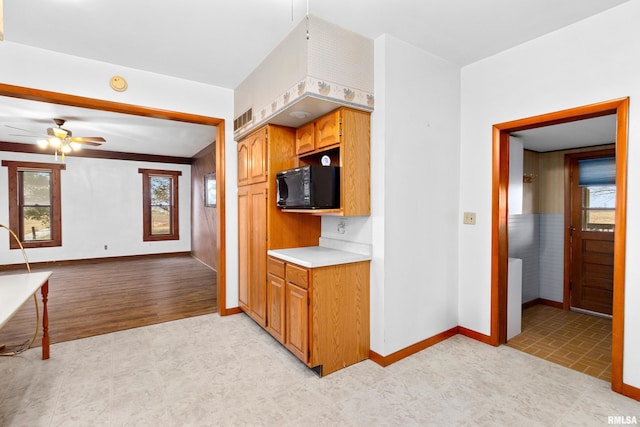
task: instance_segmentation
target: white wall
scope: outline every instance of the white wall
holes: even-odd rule
[[[371,349],[385,356],[456,326],[458,322],[457,309],[457,243],[459,167],[459,67],[391,36],[384,35],[375,40],[375,78],[376,110],[372,118],[372,238],[374,249],[372,268],[372,315]],[[381,171],[384,175],[384,181],[376,177]]]
[[[190,179],[190,165],[185,165],[83,158],[67,156],[65,160],[66,169],[61,171],[62,247],[27,249],[26,253],[30,262],[55,261],[159,253],[191,251],[190,226]],[[180,240],[171,241],[143,242],[142,229],[142,174],[138,173],[138,168],[143,168],[181,171],[182,175],[178,179]],[[2,160],[33,161],[50,163],[54,162],[52,155],[1,152]],[[23,259],[20,250],[9,250],[7,245],[0,244],[0,263],[21,263]],[[2,167],[0,171],[0,199],[7,201],[8,168]],[[8,209],[6,201],[0,210],[0,223],[9,226]]]
[[[226,186],[227,198],[230,202],[226,204],[227,260],[227,307],[237,307],[237,223],[237,189],[235,177],[237,172],[236,144],[233,138],[233,94],[232,90],[90,60],[57,53],[4,41],[0,45],[0,82],[15,85],[123,103],[220,118],[225,120],[227,125],[225,138],[227,179]],[[116,92],[110,89],[109,80],[112,75],[121,75],[128,80],[128,88],[126,92]],[[7,190],[0,188],[0,193]]]
[[[640,263],[634,262],[640,255],[640,222],[632,220],[640,216],[640,115],[634,101],[640,99],[640,56],[640,28],[636,22],[640,12],[640,1],[631,1],[603,13],[463,68],[462,73],[462,107],[460,189],[460,211],[477,211],[477,227],[459,226],[459,301],[460,325],[485,334],[490,333],[491,201],[491,128],[493,124],[628,96],[631,100],[629,127],[626,292],[624,355],[624,382],[640,388],[640,304]]]

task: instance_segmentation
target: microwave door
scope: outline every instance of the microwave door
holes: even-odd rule
[[[304,180],[302,175],[297,171],[280,175],[277,180],[278,190],[278,206],[292,208],[298,208],[308,206],[308,200],[305,200]]]
[[[277,186],[277,206],[287,206],[289,195],[287,182],[286,175],[278,175],[276,180]]]

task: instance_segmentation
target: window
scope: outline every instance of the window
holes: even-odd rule
[[[178,171],[172,171],[145,169],[140,168],[139,171],[143,176],[143,241],[174,240],[179,240],[178,203],[178,178],[182,173]]]
[[[615,205],[616,199],[615,170],[615,157],[605,157],[601,158],[584,159],[578,161],[579,173],[579,186],[582,192],[582,231],[604,231],[613,232],[615,228]]]
[[[2,161],[2,166],[8,167],[9,199],[9,226],[18,236],[24,248],[32,248],[62,246],[60,171],[66,169],[66,164],[57,164],[11,161]],[[19,244],[10,238],[10,249],[19,249]]]

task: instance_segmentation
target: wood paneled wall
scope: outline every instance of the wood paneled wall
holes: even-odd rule
[[[608,148],[615,148],[615,145],[611,144],[602,146],[581,148],[579,149],[555,151],[539,154],[539,174],[540,182],[539,193],[540,213],[545,214],[564,214],[564,160],[565,154],[598,150]]]
[[[523,159],[523,176],[530,179],[523,179],[523,214],[535,214],[539,213],[539,180],[538,178],[540,174],[539,159],[539,153],[527,150],[524,150]]]
[[[218,231],[216,227],[218,211],[218,207],[209,207],[205,206],[205,199],[204,180],[206,174],[216,172],[216,143],[214,142],[194,156],[192,163],[191,175],[192,185],[192,210],[191,245],[192,255],[199,260],[213,269],[217,271],[217,251],[216,244]]]

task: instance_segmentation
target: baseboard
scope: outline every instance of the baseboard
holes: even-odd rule
[[[638,401],[640,401],[640,388],[639,388],[626,384],[622,383],[622,390],[619,392],[623,395]]]
[[[563,304],[564,303],[555,301],[542,298],[537,298],[530,301],[526,302],[522,304],[522,308],[523,310],[531,307],[537,305],[545,305],[561,309],[564,309]]]
[[[223,308],[218,310],[218,314],[221,316],[233,315],[242,313],[243,312],[240,307],[234,307],[232,308]]]
[[[371,350],[369,352],[369,359],[383,367],[388,366],[400,360],[410,356],[429,347],[447,339],[457,334],[458,332],[458,327],[454,327],[429,338],[393,353],[387,356],[382,356]]]
[[[496,346],[492,340],[491,337],[469,329],[459,326],[458,329],[458,333],[469,338],[479,341],[486,344]]]
[[[93,258],[53,261],[33,262],[28,263],[32,267],[44,267],[58,265],[73,265],[117,261],[150,258],[158,258],[180,256],[191,256],[191,251],[186,251],[184,252],[156,253],[157,254],[144,254],[121,256]],[[0,265],[0,271],[5,270],[10,270],[18,268],[24,268],[24,263],[17,264]]]
[[[561,309],[563,309],[563,303],[542,298],[540,298],[540,304],[549,306]]]

